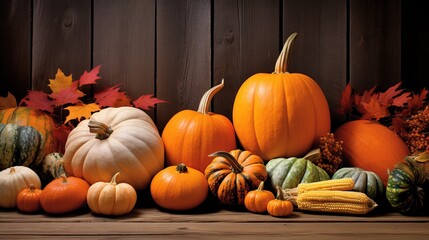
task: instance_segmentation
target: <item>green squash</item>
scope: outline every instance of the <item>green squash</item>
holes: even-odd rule
[[[345,167],[338,170],[333,174],[332,179],[351,178],[354,180],[355,186],[352,190],[364,193],[373,200],[377,200],[384,196],[384,186],[382,181],[380,177],[375,173],[370,171],[366,171],[360,168],[354,167]]]
[[[428,211],[429,205],[428,190],[428,182],[425,177],[425,173],[423,167],[414,161],[413,158],[406,157],[404,162],[398,163],[390,173],[388,179],[386,190],[386,198],[393,209],[401,213],[408,214],[420,214]]]
[[[321,168],[314,164],[309,160],[302,158],[290,157],[292,158],[278,158],[272,159],[266,164],[266,168],[268,173],[267,181],[267,187],[274,191],[277,185],[283,189],[288,189],[297,187],[299,183],[307,183],[321,181],[330,179],[329,175]]]
[[[53,153],[48,154],[44,157],[42,165],[42,170],[40,174],[41,177],[43,181],[47,183],[57,178],[61,177],[62,174],[66,174],[65,170],[64,169],[64,165],[63,154],[57,152],[53,152]]]
[[[35,128],[28,126],[21,126],[17,124],[8,123],[10,124],[0,124],[0,170],[8,168],[12,166],[34,166],[39,164],[42,162],[44,155],[44,145],[43,136]]]

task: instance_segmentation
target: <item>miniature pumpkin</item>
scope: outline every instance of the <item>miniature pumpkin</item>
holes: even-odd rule
[[[275,191],[276,187],[279,186],[284,189],[289,189],[297,187],[301,183],[308,183],[321,181],[330,179],[329,175],[321,168],[312,163],[311,161],[303,158],[290,157],[292,158],[276,158],[271,160],[266,164],[266,168],[268,173],[267,184],[272,191]]]
[[[271,216],[280,217],[285,217],[291,215],[293,212],[293,205],[291,201],[287,200],[284,198],[282,189],[278,186],[276,187],[277,193],[277,194],[276,198],[268,202],[267,207],[267,211]]]
[[[94,212],[99,214],[108,215],[113,215],[115,216],[127,214],[131,212],[135,205],[137,200],[137,194],[134,188],[130,184],[126,183],[117,183],[116,179],[119,174],[120,173],[116,173],[112,178],[110,182],[98,182],[91,185],[88,191],[87,196],[87,203],[90,209]]]
[[[394,210],[406,214],[420,214],[429,213],[429,182],[426,180],[423,166],[416,163],[412,157],[406,157],[404,161],[397,163],[389,175],[386,190],[386,198]]]
[[[334,133],[337,139],[343,141],[343,160],[345,166],[356,167],[376,173],[382,180],[385,185],[388,177],[388,169],[393,169],[396,163],[400,162],[408,155],[409,151],[407,146],[401,138],[394,132],[385,126],[378,123],[367,120],[354,120],[341,125]]]
[[[273,74],[257,73],[246,80],[239,89],[235,98],[232,115],[234,128],[240,142],[245,149],[261,157],[266,161],[270,159],[281,157],[303,156],[318,142],[319,138],[330,131],[330,113],[327,101],[321,89],[315,81],[306,75],[298,73],[291,73],[287,72],[288,57],[292,43],[296,36],[296,32],[288,38],[278,59]]]
[[[30,126],[34,128],[42,134],[44,140],[44,144],[45,154],[57,151],[58,143],[54,137],[54,133],[56,126],[55,122],[50,115],[43,112],[39,110],[26,107],[19,107],[15,108],[11,108],[5,109],[0,111],[0,123],[6,124],[7,123],[13,123],[17,124],[21,126]]]
[[[17,203],[17,197],[21,190],[27,188],[32,184],[37,188],[41,188],[41,183],[40,179],[36,173],[31,169],[27,167],[23,166],[15,166],[2,170],[0,173],[0,207],[5,208],[12,208],[16,207]]]
[[[244,204],[244,198],[248,192],[257,188],[261,181],[265,181],[267,174],[263,159],[256,155],[255,155],[248,151],[242,151],[237,149],[229,152],[215,152],[209,156],[215,157],[205,170],[205,174],[211,191],[216,198],[223,204],[231,206],[239,206]]]
[[[274,199],[276,199],[275,198],[274,194],[270,191],[266,190],[264,190],[264,181],[261,181],[261,182],[259,186],[256,190],[252,190],[247,193],[244,200],[244,204],[247,210],[257,213],[263,213],[267,211],[267,206],[268,202]]]
[[[39,211],[41,209],[40,198],[42,191],[40,188],[36,188],[33,183],[29,185],[31,186],[20,191],[17,197],[17,207],[20,211],[30,213]]]
[[[44,144],[43,137],[35,128],[28,126],[21,126],[17,124],[8,123],[10,124],[0,124],[0,170],[2,170],[14,166],[30,166],[32,167],[41,163],[44,156]]]
[[[223,79],[221,83],[207,91],[203,96],[201,100],[197,111],[189,110],[183,110],[174,115],[168,122],[163,130],[162,137],[165,147],[165,155],[166,166],[174,166],[180,163],[184,163],[188,166],[203,172],[212,159],[207,156],[216,151],[229,151],[236,148],[236,139],[233,125],[229,119],[222,115],[209,112],[210,103],[213,96],[223,88],[224,84]]]
[[[208,194],[208,185],[206,180],[204,174],[194,168],[188,167],[183,163],[181,163],[176,166],[170,166],[162,170],[156,174],[151,183],[150,188],[151,195],[154,201],[160,206],[166,209],[180,211],[189,210],[195,208],[204,202]]]
[[[354,186],[353,190],[356,191],[365,193],[369,197],[374,200],[381,199],[379,198],[384,197],[384,186],[382,181],[378,175],[373,172],[364,170],[356,167],[345,167],[339,169],[333,174],[332,179],[348,178],[352,178],[354,182]]]
[[[73,176],[67,177],[64,173],[61,177],[54,180],[47,184],[43,190],[40,196],[40,202],[42,207],[47,213],[54,214],[62,214],[70,212],[78,209],[84,206],[87,201],[87,193],[90,186],[85,180]]]
[[[121,172],[116,181],[130,183],[136,190],[141,190],[148,186],[153,176],[164,167],[164,149],[162,140],[154,123],[150,117],[143,111],[137,108],[129,107],[112,108],[103,109],[93,114],[90,119],[84,120],[79,123],[77,127],[72,130],[68,137],[66,144],[64,157],[64,168],[69,175],[84,179],[91,184],[101,181],[108,182],[115,173]]]

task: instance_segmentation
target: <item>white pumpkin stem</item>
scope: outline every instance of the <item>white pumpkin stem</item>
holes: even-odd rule
[[[115,185],[117,185],[117,180],[116,182],[117,176],[118,176],[120,172],[117,172],[112,178],[110,184]]]
[[[113,131],[113,129],[105,124],[94,120],[90,120],[88,124],[88,126],[90,130],[91,133],[96,133],[96,138],[101,140],[105,139],[109,137]]]
[[[297,33],[292,33],[287,39],[279,56],[276,62],[275,67],[274,73],[278,74],[279,73],[287,73],[287,69],[289,57],[291,52],[291,47],[297,35]]]
[[[205,93],[201,99],[199,104],[198,111],[199,113],[208,114],[211,101],[214,95],[222,89],[224,85],[224,79],[222,79],[221,83],[213,87],[207,91]]]
[[[14,167],[10,167],[9,175],[10,174],[14,174],[16,170],[15,169]]]
[[[239,162],[228,152],[223,151],[219,151],[214,153],[213,153],[208,156],[211,157],[222,157],[226,159],[231,164],[232,172],[237,173],[238,173],[242,172],[243,168],[243,166],[239,164]]]

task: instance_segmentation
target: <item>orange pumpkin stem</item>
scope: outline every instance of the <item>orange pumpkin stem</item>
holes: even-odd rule
[[[32,192],[34,192],[36,190],[35,185],[31,183],[29,187],[29,191]]]
[[[286,200],[284,197],[282,189],[278,186],[276,186],[277,193],[276,198],[278,200]]]
[[[201,99],[199,104],[198,111],[200,113],[204,114],[208,114],[211,101],[214,95],[222,89],[224,85],[224,79],[222,79],[221,83],[213,87],[207,91],[205,93]]]
[[[14,167],[11,167],[9,173],[10,174],[14,174],[16,170],[15,169]]]
[[[117,172],[112,178],[110,184],[117,185],[116,179],[120,172]]]
[[[243,168],[233,156],[228,152],[223,151],[219,151],[214,153],[213,153],[208,156],[213,157],[222,157],[226,159],[231,164],[232,172],[237,173],[238,173],[242,172]]]
[[[259,191],[263,191],[264,189],[264,181],[261,181],[257,189]]]
[[[64,174],[61,174],[60,178],[61,177],[63,181],[62,182],[63,184],[68,183],[66,174],[62,173]]]
[[[183,163],[179,163],[176,167],[176,171],[180,173],[187,173],[188,171],[188,170],[185,164]]]
[[[279,73],[287,73],[287,67],[289,58],[291,51],[291,47],[297,35],[297,33],[292,33],[287,39],[279,56],[276,62],[275,67],[274,73],[278,74]]]
[[[105,124],[94,120],[90,120],[88,124],[88,126],[90,130],[91,133],[96,133],[96,138],[101,140],[106,139],[110,136],[113,131],[113,129]]]

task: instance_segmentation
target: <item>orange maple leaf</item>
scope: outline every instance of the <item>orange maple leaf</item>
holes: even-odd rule
[[[49,79],[49,83],[50,82],[48,85],[53,93],[57,93],[64,89],[66,89],[72,86],[73,79],[71,73],[69,76],[65,76],[63,72],[58,68],[57,72],[55,76],[55,79]]]
[[[69,111],[69,115],[66,118],[64,124],[72,120],[76,119],[79,121],[83,120],[81,119],[89,119],[93,111],[94,112],[99,111],[100,109],[99,105],[95,103],[87,104],[82,104],[84,103],[74,106],[69,106],[65,108],[65,109]]]
[[[387,109],[387,106],[383,105],[378,101],[377,96],[378,95],[371,95],[369,102],[362,102],[361,104],[364,110],[362,113],[363,114],[362,119],[373,119],[378,120],[389,115],[389,113]]]
[[[13,108],[17,107],[17,103],[16,99],[13,94],[12,95],[9,91],[8,94],[6,97],[0,97],[0,110],[9,108]]]

